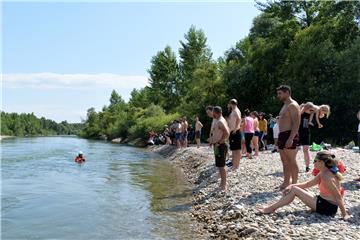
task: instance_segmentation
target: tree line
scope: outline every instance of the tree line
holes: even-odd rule
[[[83,124],[81,123],[68,123],[67,121],[63,121],[60,123],[47,119],[43,117],[39,118],[34,115],[34,113],[20,113],[22,114],[14,113],[8,113],[1,111],[1,135],[18,136],[25,136],[48,135],[73,135],[80,134]]]
[[[261,10],[261,14],[254,18],[249,34],[237,42],[218,59],[214,59],[204,31],[192,26],[184,36],[177,53],[168,45],[152,57],[149,72],[149,86],[133,90],[129,102],[125,102],[114,90],[111,95],[110,104],[97,113],[94,108],[89,109],[82,136],[89,138],[106,137],[110,139],[118,137],[135,138],[146,138],[149,130],[160,131],[172,120],[184,115],[191,119],[197,114],[204,123],[205,129],[209,129],[210,121],[205,115],[204,108],[208,105],[219,105],[225,107],[228,100],[232,98],[238,99],[240,110],[248,109],[270,113],[276,116],[282,104],[277,100],[275,89],[281,84],[286,84],[292,87],[294,99],[301,103],[309,101],[319,104],[330,104],[332,112],[323,129],[313,129],[312,136],[314,141],[322,140],[333,143],[343,144],[355,138],[357,122],[356,113],[360,107],[360,37],[359,33],[360,19],[360,1],[273,1],[265,3],[257,2],[257,7]]]

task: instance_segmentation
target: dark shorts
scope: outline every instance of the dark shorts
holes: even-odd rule
[[[225,144],[215,144],[214,146],[215,164],[216,167],[225,167],[226,158],[227,152],[227,145]]]
[[[195,133],[195,137],[196,139],[200,139],[201,135],[201,131],[196,131]]]
[[[299,145],[302,146],[309,146],[310,144],[310,131],[308,129],[304,129],[299,131]]]
[[[278,142],[277,144],[279,149],[285,149],[286,142],[288,139],[291,133],[290,129],[289,131],[280,132],[278,136]],[[293,143],[291,147],[286,149],[296,149],[299,141],[299,136],[300,135],[296,134],[293,140]]]
[[[181,139],[181,135],[183,134],[179,133],[176,133],[175,136],[175,138],[177,141]]]
[[[330,202],[318,195],[317,197],[316,204],[316,212],[323,215],[329,216],[333,216],[337,213],[338,207],[338,206]]]
[[[230,133],[229,140],[230,146],[230,150],[236,151],[234,150],[240,150],[241,148],[241,135],[240,130],[237,130],[234,134]]]
[[[254,136],[256,137],[260,137],[261,135],[260,131],[255,131]]]
[[[184,141],[187,140],[188,132],[184,132],[183,134],[182,132],[181,139],[182,140]]]

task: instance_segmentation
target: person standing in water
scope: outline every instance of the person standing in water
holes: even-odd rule
[[[78,156],[77,155],[74,161],[79,164],[80,164],[86,161],[83,155],[83,152],[81,151],[79,151]]]
[[[279,115],[279,126],[278,147],[281,159],[283,166],[284,180],[279,189],[284,189],[290,185],[290,177],[292,180],[292,184],[297,183],[299,170],[296,160],[297,150],[297,145],[299,138],[298,134],[300,122],[300,108],[297,102],[291,98],[291,87],[286,85],[282,85],[277,88],[277,96],[280,101],[284,103]]]
[[[232,152],[232,162],[233,164],[232,169],[234,170],[238,170],[239,168],[240,161],[241,157],[241,135],[240,131],[241,121],[241,113],[237,105],[238,103],[236,99],[231,99],[228,104],[228,106],[231,110],[231,112],[228,118],[228,121],[230,133],[229,139],[230,145],[230,149]]]
[[[197,116],[196,115],[195,122],[195,138],[197,146],[197,148],[200,148],[201,140],[201,129],[203,128],[203,124],[199,121],[199,117]]]
[[[215,166],[218,168],[221,179],[219,190],[224,191],[226,191],[226,175],[225,164],[227,152],[227,146],[225,142],[229,138],[230,132],[226,121],[222,115],[222,111],[221,107],[217,106],[213,108],[213,117],[217,120],[215,124],[214,124],[212,136],[210,138],[210,144],[213,145],[215,158]]]

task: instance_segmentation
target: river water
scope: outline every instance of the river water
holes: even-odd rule
[[[156,155],[141,149],[102,142],[82,139],[75,137],[36,137],[34,138],[18,138],[6,139],[1,142],[2,156],[1,227],[2,239],[184,239],[195,239],[192,229],[190,220],[185,213],[189,210],[191,201],[191,188],[187,185],[181,172],[165,160]],[[84,152],[87,163],[80,165],[74,162],[74,158],[79,150]]]

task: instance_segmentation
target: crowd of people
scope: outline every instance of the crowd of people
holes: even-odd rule
[[[262,112],[251,111],[247,108],[242,115],[236,99],[231,99],[227,104],[228,116],[224,118],[222,108],[218,106],[207,106],[205,110],[207,115],[212,121],[208,140],[209,146],[214,149],[215,165],[218,169],[220,177],[220,184],[216,191],[223,192],[227,191],[227,171],[235,172],[239,170],[241,157],[251,159],[258,156],[260,151],[269,150],[270,146],[276,146],[272,149],[272,153],[279,152],[283,168],[283,183],[277,188],[283,192],[283,197],[278,201],[258,208],[259,212],[265,214],[273,212],[277,209],[291,203],[297,197],[315,212],[325,215],[334,216],[339,208],[344,221],[351,217],[346,211],[344,204],[344,189],[341,185],[342,175],[347,169],[341,161],[337,160],[334,154],[329,151],[321,151],[317,153],[313,163],[314,167],[312,173],[314,178],[303,183],[298,183],[299,168],[296,159],[298,151],[302,148],[305,162],[305,171],[310,172],[310,126],[323,127],[319,119],[330,116],[330,106],[325,104],[318,106],[311,102],[304,103],[299,105],[291,96],[291,88],[285,84],[277,88],[277,97],[283,104],[278,117],[274,118],[271,114],[267,115]],[[149,132],[148,145],[157,145],[161,144],[174,145],[178,148],[187,148],[189,143],[195,143],[200,149],[203,124],[197,115],[194,119],[194,126],[189,125],[186,116],[173,121],[168,125],[164,126],[164,131],[159,134],[153,131]],[[306,189],[317,185],[321,194],[316,196]],[[80,164],[85,162],[84,154],[80,152],[74,161]],[[358,130],[358,148],[360,153],[360,110],[356,115],[359,121]],[[231,162],[226,162],[230,155],[231,150]],[[230,167],[226,170],[226,165]],[[316,122],[312,123],[314,118]]]
[[[345,209],[343,198],[344,189],[341,187],[342,173],[347,169],[338,161],[332,153],[328,151],[318,152],[314,161],[314,167],[313,174],[315,178],[304,183],[298,183],[299,169],[295,158],[301,146],[304,153],[306,172],[310,171],[310,156],[309,152],[310,138],[310,126],[316,125],[312,123],[314,116],[319,129],[323,127],[318,119],[330,116],[330,108],[327,104],[318,106],[310,102],[299,105],[291,96],[291,87],[282,84],[277,90],[277,97],[284,104],[278,117],[266,119],[264,113],[259,113],[246,109],[243,116],[238,107],[237,99],[231,99],[228,104],[229,115],[225,120],[221,106],[209,106],[205,109],[207,114],[212,120],[209,141],[214,150],[215,164],[219,171],[220,179],[220,184],[217,190],[222,192],[227,190],[227,180],[226,161],[229,147],[232,154],[232,168],[228,171],[238,171],[241,157],[245,154],[248,159],[258,156],[260,150],[267,149],[267,143],[271,138],[266,138],[270,129],[272,138],[276,147],[275,151],[279,151],[283,169],[283,183],[277,188],[283,191],[283,197],[278,202],[264,206],[258,207],[261,213],[270,213],[281,207],[290,204],[297,197],[313,210],[321,214],[334,216],[339,208],[343,219],[348,220],[350,216]],[[320,194],[316,196],[305,190],[315,185],[319,186]]]
[[[162,133],[158,134],[153,131],[149,132],[148,145],[163,145],[161,144],[170,145],[176,145],[177,148],[186,148],[191,143],[196,143],[198,148],[200,147],[201,143],[201,131],[204,125],[200,121],[197,115],[194,120],[194,127],[189,124],[185,116],[177,120],[172,121],[169,125],[164,126],[164,130]]]

